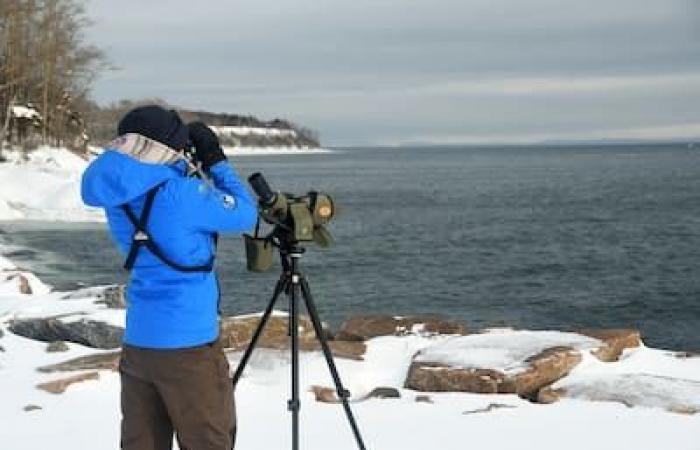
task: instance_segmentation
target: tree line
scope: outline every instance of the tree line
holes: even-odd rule
[[[0,141],[29,146],[39,143],[77,147],[85,146],[88,139],[84,114],[91,85],[100,70],[107,66],[105,56],[99,49],[85,42],[83,32],[89,22],[82,3],[74,0],[0,0]]]
[[[90,90],[95,79],[102,71],[111,68],[103,52],[85,40],[84,31],[90,24],[82,0],[0,0],[0,158],[5,144],[26,149],[34,148],[41,144],[63,146],[86,153],[88,142],[93,145],[103,145],[115,137],[116,125],[125,112],[139,104],[156,103],[167,106],[167,102],[159,99],[123,100],[103,107],[90,100]],[[202,120],[211,125],[228,125],[292,129],[300,136],[293,144],[313,146],[319,144],[316,132],[280,119],[264,122],[251,116],[182,110],[174,107],[187,120]],[[247,142],[255,137],[251,136],[239,145],[289,145],[289,142]]]

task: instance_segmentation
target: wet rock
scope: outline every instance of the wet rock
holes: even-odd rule
[[[36,370],[46,373],[89,370],[111,370],[116,371],[118,368],[121,351],[116,352],[102,353],[75,358],[59,363],[40,367]]]
[[[432,317],[421,317],[413,316],[401,317],[384,315],[353,316],[344,323],[334,339],[344,341],[363,341],[377,336],[396,335],[415,333],[438,334],[452,334],[463,335],[467,334],[466,328],[460,324]]]
[[[64,341],[76,343],[95,348],[110,349],[120,347],[123,335],[123,329],[103,322],[85,319],[69,322],[65,322],[56,318],[41,318],[37,319],[16,320],[10,323],[9,330],[18,335],[28,338],[45,342]]]
[[[600,360],[606,362],[611,362],[618,361],[620,356],[625,349],[639,347],[641,343],[641,334],[638,330],[630,329],[585,329],[578,332],[581,334],[601,340],[606,344],[591,353]]]
[[[524,371],[507,375],[500,371],[486,368],[467,368],[451,367],[437,363],[415,361],[411,364],[405,384],[405,388],[428,392],[465,392],[493,394],[498,393],[514,393],[521,396],[534,399],[541,388],[554,382],[566,375],[581,361],[581,354],[568,347],[552,347],[530,357],[525,360],[528,366]]]
[[[37,388],[53,394],[62,394],[70,385],[89,380],[95,380],[99,379],[99,372],[89,372],[87,373],[81,374],[40,384],[36,386]]]
[[[48,344],[46,348],[47,353],[48,352],[62,352],[69,351],[69,347],[68,346],[65,342],[61,341],[56,341]]]
[[[377,387],[372,390],[365,398],[377,398],[381,399],[394,398],[401,398],[400,392],[396,388],[390,387]]]

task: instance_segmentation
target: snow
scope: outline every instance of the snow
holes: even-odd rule
[[[240,135],[275,136],[285,136],[296,137],[297,133],[295,130],[274,128],[258,127],[234,126],[209,126],[217,135],[231,135],[235,136]]]
[[[85,206],[80,197],[80,182],[81,176],[89,161],[64,148],[57,148],[45,146],[26,154],[19,151],[6,151],[2,154],[8,161],[0,163],[0,221],[30,220],[35,221],[84,222],[105,222],[103,210]],[[266,147],[255,148],[243,147],[228,147],[224,149],[229,156],[319,154],[331,152],[322,148]],[[96,149],[92,149],[94,155],[100,153]]]
[[[565,346],[579,350],[596,348],[602,344],[599,340],[573,333],[554,331],[539,331],[500,329],[493,329],[481,334],[456,337],[450,339],[441,344],[432,346],[424,350],[417,356],[416,360],[422,362],[433,362],[456,368],[470,368],[474,369],[485,368],[495,369],[506,374],[515,374],[529,368],[524,361],[530,356],[537,354],[548,348],[559,346]]]
[[[619,449],[650,450],[698,450],[700,446],[700,415],[669,412],[671,408],[683,413],[700,402],[700,357],[681,358],[676,352],[642,347],[626,351],[619,362],[601,363],[588,352],[598,341],[572,333],[500,329],[465,337],[424,335],[417,328],[413,334],[378,337],[368,341],[364,361],[335,358],[344,385],[352,392],[351,406],[368,449],[422,450],[438,446],[442,450],[460,450],[465,448],[562,450]],[[99,379],[71,385],[63,394],[50,394],[36,388],[37,384],[69,376],[74,373],[41,373],[36,368],[103,351],[69,343],[67,352],[46,353],[46,344],[9,333],[8,322],[16,318],[61,316],[61,320],[93,319],[123,326],[124,311],[110,309],[97,302],[101,288],[88,288],[70,293],[51,291],[47,285],[32,295],[22,295],[11,281],[2,281],[5,276],[19,271],[12,262],[0,255],[0,381],[0,446],[9,450],[51,449],[59,450],[119,448],[119,374],[100,370]],[[407,371],[414,354],[465,365],[493,364],[506,370],[517,370],[512,361],[551,345],[569,345],[582,350],[583,362],[553,387],[566,389],[569,396],[551,405],[538,405],[511,395],[452,393],[423,393],[402,388]],[[290,447],[290,415],[286,409],[290,382],[289,355],[287,351],[256,349],[236,390],[238,426],[237,449],[251,450]],[[310,450],[348,450],[357,448],[341,405],[316,402],[309,388],[314,385],[333,386],[327,366],[320,352],[301,353],[301,447]],[[401,399],[365,399],[366,394],[379,385],[397,388]],[[243,352],[233,352],[228,355],[233,370]],[[431,402],[416,402],[417,395],[429,395]],[[24,410],[31,404],[41,409]]]
[[[36,109],[26,106],[20,105],[16,105],[11,107],[11,116],[18,118],[35,119],[33,118],[41,119],[41,115]]]
[[[0,164],[0,220],[36,220],[78,222],[100,222],[105,220],[101,210],[84,206],[80,197],[80,177],[88,162],[65,148],[42,147],[29,153],[26,160],[23,153],[15,151],[4,153],[8,161]]]

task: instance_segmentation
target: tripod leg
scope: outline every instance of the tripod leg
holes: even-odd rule
[[[257,326],[250,343],[245,352],[237,368],[232,380],[233,386],[235,388],[261,335],[264,328],[270,317],[276,302],[281,292],[284,291],[289,282],[289,278],[287,274],[283,273],[277,283],[272,297]]]
[[[337,394],[343,405],[348,420],[360,450],[365,450],[365,446],[348,401],[349,393],[343,386],[333,358],[332,353],[323,332],[322,325],[311,294],[309,286],[305,278],[302,276],[300,281],[302,294],[304,298],[305,304],[324,355],[335,385]]]
[[[299,362],[298,339],[298,301],[299,293],[298,276],[292,272],[292,278],[291,291],[289,297],[290,304],[289,313],[289,326],[291,346],[291,398],[288,403],[288,409],[292,414],[292,450],[298,450],[299,446],[299,412],[300,408],[299,389]]]

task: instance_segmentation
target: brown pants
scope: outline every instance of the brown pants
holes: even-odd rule
[[[124,345],[120,366],[122,388],[121,397],[122,420],[121,435],[121,449],[126,450],[171,450],[174,431],[181,450],[230,450],[234,446],[236,427],[235,407],[228,363],[219,343],[192,348],[171,350],[152,350]]]

